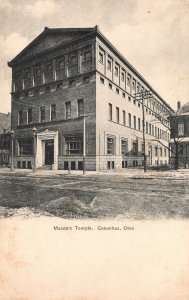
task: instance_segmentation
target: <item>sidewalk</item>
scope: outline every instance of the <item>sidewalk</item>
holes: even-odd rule
[[[96,171],[86,171],[85,176],[122,176],[130,178],[151,178],[156,179],[162,178],[189,179],[189,169],[180,169],[176,171],[175,170],[161,171],[150,170],[145,173],[144,173],[143,169],[126,169],[122,170],[118,170],[120,171],[112,170],[98,172]],[[83,176],[83,173],[82,171],[71,170],[70,173],[66,170],[36,170],[34,173],[33,170],[27,169],[15,169],[11,172],[9,168],[0,168],[0,174],[12,174],[21,175],[29,177],[37,177],[62,176],[60,175],[69,176]]]

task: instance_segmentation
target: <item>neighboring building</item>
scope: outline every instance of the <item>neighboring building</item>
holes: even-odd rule
[[[142,119],[143,119],[141,102],[135,99],[135,93],[149,91],[153,92],[153,98],[145,99],[145,111],[146,151],[149,165],[168,163],[169,154],[159,141],[168,146],[169,136],[167,129],[168,121],[163,117],[173,110],[102,34],[97,25],[93,28],[65,29],[52,29],[46,28],[42,33],[8,64],[12,69],[12,127],[15,132],[15,140],[14,161],[15,167],[32,167],[34,159],[34,140],[32,129],[35,125],[37,132],[37,139],[36,162],[38,168],[50,164],[55,169],[83,169],[83,114],[86,118],[86,170],[120,169],[127,167],[139,167],[143,165]]]
[[[170,117],[171,135],[170,146],[172,150],[171,153],[170,163],[175,166],[176,170],[178,168],[183,168],[188,167],[189,163],[189,102],[188,102],[177,110],[175,114],[174,114]]]
[[[11,115],[10,113],[4,114],[6,113],[0,113],[0,166],[9,164],[10,150],[10,137],[11,119]]]

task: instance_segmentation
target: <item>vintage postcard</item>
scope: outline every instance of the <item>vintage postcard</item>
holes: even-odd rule
[[[0,56],[0,216],[0,299],[25,300],[189,300],[189,295],[189,77],[189,38],[187,30],[189,23],[189,0],[161,1],[157,3],[151,0],[92,0],[0,0],[0,21],[1,25],[0,42],[1,51]]]

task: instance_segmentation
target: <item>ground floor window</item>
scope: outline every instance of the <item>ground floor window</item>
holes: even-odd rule
[[[124,138],[121,142],[121,147],[122,155],[127,155],[128,151],[128,141],[125,139]]]
[[[18,140],[19,146],[19,154],[20,156],[29,155],[33,155],[33,140],[32,138],[30,139],[22,139]]]
[[[127,161],[122,161],[122,168],[127,168]]]
[[[113,161],[107,161],[107,169],[114,169],[115,167],[115,162]]]
[[[109,154],[113,155],[115,150],[115,138],[113,137],[107,137],[107,154]]]
[[[65,143],[66,141],[66,154],[83,154],[83,138],[81,137],[67,137]]]

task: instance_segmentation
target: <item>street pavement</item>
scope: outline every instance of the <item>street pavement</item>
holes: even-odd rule
[[[143,170],[129,169],[119,172],[88,172],[83,176],[82,171],[71,171],[71,172],[59,170],[36,170],[38,171],[16,169],[12,172],[8,169],[0,169],[0,217],[3,218],[19,216],[24,217],[39,217],[43,215],[51,217],[55,216],[70,219],[134,219],[183,219],[189,217],[189,170],[167,171],[160,172],[154,171],[143,172]]]

